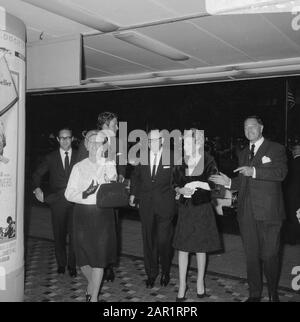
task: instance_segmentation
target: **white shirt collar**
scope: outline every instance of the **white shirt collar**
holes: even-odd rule
[[[253,143],[255,145],[254,152],[255,155],[257,151],[264,141],[264,137],[261,137],[259,140],[254,143],[249,142],[249,148],[250,150]]]
[[[151,166],[154,161],[155,155],[153,151],[151,149],[150,152],[150,158]],[[157,153],[157,157],[156,161],[158,165],[162,152],[162,148],[160,148],[160,149]]]
[[[72,152],[72,148],[71,148],[67,151],[66,151],[61,148],[59,149],[61,157],[63,163],[64,165],[65,155],[66,157],[65,152],[68,152],[69,162],[71,161]]]

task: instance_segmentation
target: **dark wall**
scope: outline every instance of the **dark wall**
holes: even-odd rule
[[[76,135],[80,135],[82,130],[96,127],[97,115],[102,111],[108,110],[118,113],[121,121],[128,121],[128,130],[136,128],[145,128],[152,125],[168,129],[183,128],[191,126],[195,126],[206,131],[207,136],[243,136],[243,119],[250,114],[259,114],[264,118],[266,135],[283,142],[284,136],[284,88],[282,79],[270,79],[268,80],[260,80],[237,82],[218,83],[201,85],[177,86],[120,91],[46,95],[27,95],[26,107],[27,111],[27,134],[31,137],[30,144],[38,146],[43,134],[47,136],[66,124],[74,128]]]

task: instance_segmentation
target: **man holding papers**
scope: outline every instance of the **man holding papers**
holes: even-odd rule
[[[287,173],[287,160],[284,146],[266,139],[262,136],[263,128],[262,120],[256,116],[249,116],[244,123],[244,129],[245,135],[249,141],[249,145],[239,154],[239,167],[233,172],[238,172],[239,176],[231,180],[225,174],[214,175],[209,179],[216,183],[238,191],[238,207],[237,212],[239,225],[246,255],[247,265],[247,275],[250,295],[247,301],[252,302],[260,302],[263,285],[261,270],[261,261],[262,261],[267,282],[270,301],[277,302],[279,299],[277,291],[277,287],[279,276],[279,257],[280,235],[281,226],[285,215],[281,184]]]

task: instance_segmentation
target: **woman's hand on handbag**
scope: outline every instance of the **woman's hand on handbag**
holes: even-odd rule
[[[99,184],[97,181],[95,185],[94,186],[94,181],[93,179],[89,187],[84,191],[83,190],[82,197],[84,199],[85,199],[90,195],[94,194],[97,190],[99,186]]]
[[[192,196],[194,193],[194,189],[191,189],[187,187],[183,187],[179,189],[178,190],[179,193],[184,195],[185,196]]]

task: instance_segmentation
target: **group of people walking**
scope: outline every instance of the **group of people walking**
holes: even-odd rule
[[[239,156],[238,176],[232,179],[219,172],[214,158],[204,151],[204,133],[194,128],[185,130],[182,155],[178,155],[177,151],[170,151],[164,144],[164,138],[159,129],[151,129],[148,134],[148,162],[135,165],[130,178],[129,206],[138,206],[141,221],[145,269],[147,276],[145,287],[152,288],[160,274],[160,285],[166,287],[170,280],[170,271],[174,250],[178,250],[179,286],[176,302],[185,302],[188,289],[187,273],[189,253],[196,253],[198,273],[197,278],[197,298],[207,297],[205,281],[206,254],[222,249],[215,218],[214,206],[215,200],[224,197],[226,189],[238,190],[238,220],[246,255],[249,290],[249,301],[260,301],[262,292],[261,261],[266,275],[270,301],[279,301],[278,293],[280,229],[284,216],[284,208],[281,189],[281,183],[285,178],[287,170],[285,150],[283,146],[263,138],[263,123],[258,116],[249,116],[244,123],[244,131],[249,143]],[[88,131],[77,153],[71,149],[72,133],[70,129],[60,129],[57,139],[61,148],[46,157],[33,175],[34,193],[39,201],[49,203],[51,209],[58,273],[64,273],[67,266],[71,276],[76,276],[76,262],[87,280],[86,300],[96,302],[106,268],[111,279],[113,273],[112,266],[117,261],[117,211],[111,208],[96,208],[96,195],[101,184],[115,180],[124,181],[126,167],[118,164],[118,159],[112,159],[107,156],[105,146],[110,144],[112,138],[104,133],[110,133],[115,136],[118,129],[117,115],[109,112],[99,114],[97,130]],[[50,192],[47,196],[41,189],[41,179],[47,171],[50,175]],[[66,248],[66,236],[69,232],[69,256],[67,261]],[[164,158],[165,154],[170,155],[166,163]],[[108,128],[109,132],[98,131]]]

